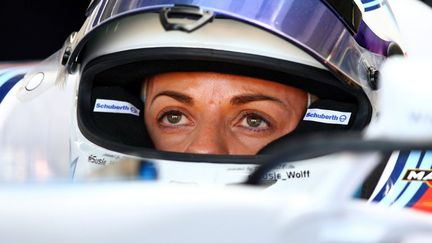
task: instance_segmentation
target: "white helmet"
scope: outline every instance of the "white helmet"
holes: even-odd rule
[[[387,56],[401,53],[397,40],[377,35],[362,18],[365,9],[354,1],[282,0],[269,1],[263,0],[244,1],[172,0],[134,1],[126,0],[92,1],[89,7],[86,21],[80,32],[74,33],[64,47],[63,62],[66,80],[74,78],[77,82],[76,92],[77,98],[72,117],[72,166],[75,176],[85,176],[104,165],[130,157],[148,161],[157,161],[161,179],[182,182],[216,181],[224,183],[233,183],[243,180],[269,153],[278,152],[280,142],[292,136],[321,131],[341,131],[362,130],[376,114],[373,103],[377,86],[378,70]],[[293,132],[268,145],[255,156],[234,156],[179,153],[156,151],[144,125],[141,81],[147,76],[168,71],[210,71],[242,75],[269,80],[300,88],[318,97],[309,107],[304,119]]]

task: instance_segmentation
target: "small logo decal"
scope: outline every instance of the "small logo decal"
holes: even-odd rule
[[[96,101],[93,112],[114,113],[131,114],[137,116],[139,116],[140,110],[138,109],[133,105],[127,102],[114,100],[100,99],[96,99]]]
[[[88,162],[91,163],[99,165],[106,165],[107,161],[103,158],[99,158],[95,155],[90,155],[88,158]]]
[[[346,121],[347,117],[346,115],[342,115],[339,117],[339,121],[343,123]]]
[[[408,169],[402,179],[402,180],[407,181],[414,181],[423,182],[427,184],[428,186],[432,188],[432,169],[427,170],[425,169]]]
[[[328,124],[347,125],[349,124],[351,113],[349,112],[344,112],[331,110],[327,110],[314,108],[312,109],[308,109],[303,119],[303,120],[324,123]]]
[[[279,171],[273,170],[263,175],[262,180],[265,181],[275,181],[279,180],[284,181],[296,179],[308,179],[312,176],[310,170],[291,170]]]

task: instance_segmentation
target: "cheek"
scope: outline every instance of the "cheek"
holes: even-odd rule
[[[163,151],[180,152],[184,152],[184,150],[187,145],[188,138],[188,134],[184,133],[167,134],[162,131],[157,121],[157,115],[150,112],[145,111],[145,122],[148,133],[155,147],[155,149]]]
[[[184,152],[185,150],[185,145],[182,143],[180,143],[177,141],[169,138],[165,138],[163,139],[158,138],[154,140],[155,148],[155,149],[160,151],[179,152]]]
[[[230,137],[232,138],[228,142],[228,147],[230,148],[231,154],[235,154],[254,155],[258,153],[261,149],[278,138],[290,133],[295,127],[288,126],[280,127],[269,134],[263,135],[261,136],[246,134],[243,132],[233,132]]]
[[[269,133],[264,133],[261,135],[253,135],[247,134],[238,129],[233,129],[232,131],[231,140],[229,140],[229,145],[230,149],[236,154],[256,154],[263,148],[270,143],[281,137],[290,133],[297,127],[299,121],[302,117],[302,114],[294,117],[294,114],[290,114],[286,112],[279,114],[280,116],[278,120],[282,117],[286,118],[289,117],[290,119],[283,120],[279,121],[275,129]]]
[[[163,151],[180,152],[184,152],[187,146],[190,139],[187,134],[168,134],[164,133],[159,129],[156,127],[151,130],[151,132],[149,129],[149,134],[154,144],[155,148],[155,149]]]
[[[229,145],[230,150],[230,154],[239,155],[254,155],[258,153],[258,151],[266,145],[265,141],[262,141],[262,139],[258,140],[254,139],[256,141],[251,140],[250,138],[246,140],[245,140],[240,137],[238,142],[231,141]]]
[[[237,136],[236,139],[237,141],[232,140],[230,146],[230,150],[232,149],[234,153],[234,154],[253,155],[257,154],[261,149],[279,137],[285,135],[283,134],[274,134],[274,136],[268,137],[257,138],[253,138],[241,135]]]

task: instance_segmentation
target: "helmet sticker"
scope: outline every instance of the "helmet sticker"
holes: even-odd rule
[[[315,109],[308,109],[303,119],[303,120],[307,121],[311,121],[329,124],[346,125],[348,125],[351,116],[351,112],[344,112],[331,110],[319,109],[313,108]]]
[[[428,169],[421,169],[415,168],[417,169],[408,169],[402,179],[404,181],[417,181],[426,183],[428,186],[432,188],[432,170]]]
[[[95,105],[93,110],[94,112],[113,113],[131,114],[137,116],[139,116],[140,112],[140,110],[133,105],[127,102],[114,100],[102,99],[96,99]]]
[[[88,156],[88,162],[91,163],[99,165],[106,165],[107,161],[106,162],[105,158],[99,158],[95,155],[91,154],[92,155]]]

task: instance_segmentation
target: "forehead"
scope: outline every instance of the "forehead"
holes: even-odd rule
[[[250,77],[238,75],[210,72],[172,72],[168,73],[164,73],[155,75],[147,79],[149,91],[155,91],[167,89],[171,89],[185,92],[192,91],[214,89],[218,89],[230,93],[237,91],[260,93],[276,93],[295,92],[299,92],[299,89],[272,81]]]

